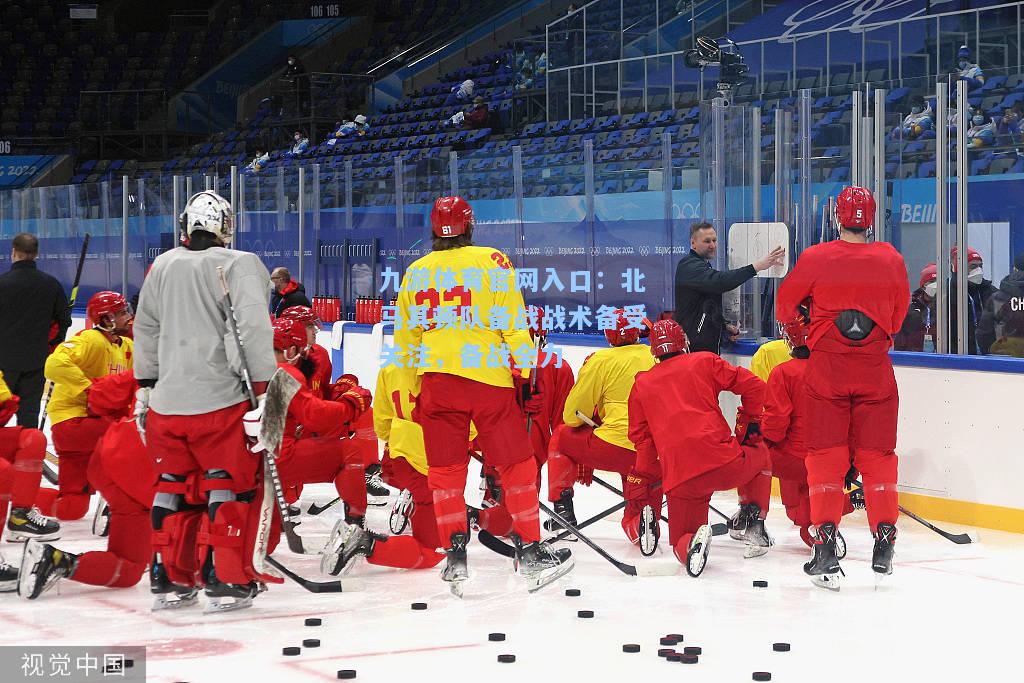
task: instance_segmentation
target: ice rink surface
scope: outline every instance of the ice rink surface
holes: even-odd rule
[[[810,554],[778,506],[767,521],[777,545],[764,557],[744,560],[741,545],[725,536],[714,538],[707,568],[699,580],[688,577],[680,566],[674,577],[627,577],[581,543],[571,543],[577,567],[567,576],[532,595],[511,574],[511,562],[473,541],[470,547],[470,579],[463,601],[451,596],[434,569],[414,571],[383,569],[360,562],[348,577],[361,578],[362,591],[318,596],[290,583],[269,588],[248,610],[204,616],[201,607],[153,613],[146,580],[131,589],[104,589],[63,581],[35,602],[23,601],[15,594],[0,595],[0,645],[141,645],[147,647],[148,680],[161,683],[294,682],[335,681],[339,669],[356,669],[357,679],[392,683],[540,681],[751,681],[753,671],[770,671],[773,681],[884,683],[888,681],[1021,681],[1019,627],[1024,601],[1024,536],[983,530],[981,544],[957,546],[907,518],[901,518],[894,575],[878,589],[870,566],[871,542],[863,512],[846,517],[842,526],[850,551],[843,565],[848,577],[839,594],[811,586],[800,567]],[[667,546],[648,560],[625,541],[616,516],[590,527],[591,537],[624,562],[677,564]],[[657,655],[661,635],[683,633],[683,646],[702,647],[698,664],[671,663]],[[68,523],[59,546],[73,552],[105,548],[105,540],[91,537],[89,520]],[[581,519],[616,503],[616,497],[596,487],[577,489],[577,515]],[[322,581],[317,558],[292,555],[282,542],[274,556],[305,576]],[[326,534],[339,511],[337,507],[305,521],[299,530],[306,536]],[[333,498],[331,486],[306,487],[303,506]],[[371,508],[370,527],[386,530],[388,508]],[[319,638],[320,648],[303,647],[299,656],[283,657],[282,648]],[[721,492],[712,503],[728,515],[734,510],[735,497]],[[20,561],[20,546],[4,542],[3,552],[10,562]],[[791,643],[791,652],[773,652],[774,642]],[[498,663],[498,654],[515,654],[515,664]],[[640,644],[639,654],[623,653],[625,643]],[[488,642],[491,632],[506,633],[505,642]],[[306,617],[321,617],[321,627],[304,626]],[[593,619],[577,618],[577,610],[594,610]],[[469,502],[480,499],[472,476]],[[428,603],[427,611],[410,610],[417,600]],[[751,587],[758,578],[768,581],[768,589]],[[565,596],[568,587],[582,590],[580,597]]]

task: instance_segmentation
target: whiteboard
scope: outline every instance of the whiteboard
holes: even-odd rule
[[[765,222],[761,223],[733,223],[728,230],[728,263],[730,269],[739,268],[767,255],[775,247],[780,246],[788,250],[784,264],[758,273],[756,277],[767,278],[782,278],[788,273],[790,236],[789,227],[783,222]]]

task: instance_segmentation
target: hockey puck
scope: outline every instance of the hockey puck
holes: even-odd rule
[[[671,648],[664,648],[658,650],[658,657],[666,657],[672,654],[676,654],[675,650]]]
[[[348,670],[345,669],[337,671],[337,679],[352,679],[356,678],[357,670]]]
[[[571,597],[578,597],[582,594],[580,589],[565,589],[565,595]]]
[[[770,672],[754,672],[752,676],[754,681],[769,681],[773,678]]]
[[[488,636],[488,640],[494,642],[500,642],[506,640],[506,635],[503,633],[490,633]]]
[[[595,613],[591,610],[579,610],[576,615],[580,618],[593,618]]]
[[[789,652],[791,649],[791,645],[788,643],[779,642],[773,644],[773,650],[776,652]]]
[[[758,588],[767,588],[768,586],[768,582],[764,580],[757,580],[753,581],[753,587]]]
[[[304,623],[306,627],[321,626],[322,624],[322,618],[306,618]]]
[[[683,642],[684,638],[683,634],[673,633],[671,634],[667,634],[663,637],[667,638],[671,638],[675,639],[679,642]]]
[[[514,663],[516,660],[516,656],[512,654],[499,654],[497,657],[497,661],[501,663]]]
[[[669,635],[660,638],[660,645],[674,646],[681,642],[682,638],[677,638],[673,635]]]
[[[301,642],[303,647],[311,648],[315,648],[320,646],[320,639],[306,639]]]
[[[625,653],[639,653],[641,649],[640,644],[624,644],[622,647],[622,651]]]
[[[680,662],[683,655],[677,653],[666,656],[666,660],[670,662]]]
[[[411,609],[417,611],[426,610],[428,607],[427,603],[417,602],[411,604]]]
[[[680,659],[681,663],[688,664],[694,664],[698,663],[699,659],[697,655],[687,654],[683,654]]]
[[[124,668],[133,668],[134,666],[134,660],[130,659],[125,659],[124,662]]]
[[[285,656],[296,656],[300,654],[301,650],[299,647],[292,646],[288,647],[284,647],[281,653]]]
[[[684,648],[684,654],[689,655],[702,655],[702,648],[698,646],[688,646]]]

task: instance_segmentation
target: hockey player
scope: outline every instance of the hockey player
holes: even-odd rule
[[[751,359],[750,371],[766,382],[775,368],[791,359],[791,349],[785,340],[781,338],[762,344],[755,352]]]
[[[759,419],[762,411],[765,384],[745,368],[735,367],[709,351],[689,354],[685,335],[678,323],[671,319],[656,321],[650,334],[650,352],[660,361],[652,369],[638,374],[629,397],[629,435],[637,449],[636,471],[649,480],[660,470],[668,501],[670,542],[676,556],[691,576],[699,576],[706,565],[712,533],[707,522],[712,493],[737,487],[749,515],[745,531],[746,558],[764,555],[772,543],[764,525],[770,497],[770,474],[767,450],[759,438]],[[724,390],[740,395],[742,404],[735,438],[721,413],[717,396]]]
[[[136,585],[144,574],[152,553],[150,526],[150,514],[157,478],[153,463],[140,438],[134,420],[130,417],[136,386],[132,371],[102,377],[90,388],[88,402],[89,413],[115,420],[98,443],[89,464],[88,477],[90,483],[103,497],[109,507],[109,534],[106,550],[73,554],[49,544],[32,541],[27,545],[22,562],[19,592],[24,599],[35,599],[61,579],[89,585],[122,588]]]
[[[656,471],[652,479],[631,475],[636,461],[636,448],[629,437],[628,399],[636,375],[653,367],[654,361],[647,346],[639,343],[641,330],[628,322],[623,309],[616,309],[613,328],[603,331],[610,347],[591,354],[580,368],[579,377],[566,399],[562,417],[564,424],[557,428],[551,440],[548,459],[548,497],[557,512],[572,524],[576,521],[573,503],[573,486],[578,476],[584,484],[590,484],[593,469],[615,471],[622,477],[624,494],[629,500],[620,524],[631,543],[638,544],[642,535],[647,534],[645,543],[655,544],[659,531],[658,514],[661,508],[662,488],[653,485],[661,479]],[[598,427],[587,426],[576,413],[589,417],[596,413],[601,420]],[[641,513],[646,505],[652,506],[654,517],[641,520]],[[562,528],[551,519],[549,530]]]
[[[279,318],[274,324],[274,350],[279,365],[300,383],[301,387],[289,404],[284,434],[278,458],[278,467],[282,485],[285,489],[312,483],[333,483],[344,503],[345,522],[365,535],[366,493],[364,479],[364,466],[359,452],[346,438],[350,424],[369,408],[371,396],[367,390],[343,380],[329,388],[330,401],[318,398],[309,387],[309,379],[302,370],[305,333],[303,325],[294,319]]]
[[[60,459],[58,490],[54,496],[47,488],[40,492],[39,505],[43,512],[68,520],[80,519],[87,513],[92,492],[87,479],[89,459],[96,445],[112,422],[109,418],[93,415],[88,412],[88,393],[93,382],[109,374],[115,374],[133,368],[133,340],[127,336],[131,329],[132,317],[130,306],[122,294],[111,291],[101,291],[92,296],[87,305],[87,322],[93,326],[60,344],[48,358],[45,367],[46,378],[54,382],[54,390],[48,406],[48,414],[51,420],[53,445]]]
[[[393,341],[403,355],[404,385],[414,385],[418,374],[422,382],[415,417],[422,427],[429,467],[428,480],[434,501],[440,539],[448,557],[441,579],[450,583],[454,594],[462,596],[462,584],[468,577],[466,546],[469,538],[464,494],[469,458],[467,448],[470,420],[477,425],[486,463],[496,466],[504,487],[504,503],[512,517],[517,551],[515,568],[533,590],[572,570],[571,552],[555,550],[540,541],[535,459],[532,455],[521,410],[517,403],[517,390],[528,399],[528,367],[516,379],[508,363],[508,354],[531,348],[529,334],[512,323],[525,307],[508,256],[493,248],[473,246],[473,212],[461,197],[440,197],[431,211],[433,251],[410,265],[398,297],[399,320]]]
[[[776,315],[784,326],[797,319],[799,305],[809,303],[810,327],[807,343],[810,353],[805,369],[807,466],[811,520],[816,529],[813,559],[803,567],[816,585],[838,590],[841,571],[836,549],[838,527],[843,509],[843,484],[852,462],[863,476],[868,519],[875,540],[872,567],[878,575],[890,575],[898,514],[896,437],[898,405],[897,385],[888,352],[908,308],[910,296],[905,263],[893,246],[884,242],[867,243],[866,231],[873,226],[876,204],[869,190],[851,185],[839,194],[834,215],[840,229],[840,239],[807,248],[779,288]]]
[[[308,387],[315,397],[330,400],[332,367],[329,351],[315,342],[320,322],[312,308],[305,306],[291,306],[283,311],[279,317],[297,320],[305,326],[307,337],[307,346],[300,359],[297,366],[308,379]],[[384,505],[391,494],[380,480],[380,468],[378,450],[378,439],[373,429],[373,417],[371,408],[359,416],[352,424],[352,435],[349,441],[349,447],[358,449],[362,456],[366,471],[366,487],[368,502],[377,505]],[[358,384],[358,378],[352,375],[343,375],[351,380],[351,384]]]
[[[259,547],[261,525],[271,519],[265,501],[260,472],[261,458],[248,449],[243,418],[258,430],[263,404],[250,411],[238,356],[244,351],[255,393],[261,397],[277,367],[273,352],[273,332],[268,314],[267,270],[254,254],[225,248],[233,236],[233,215],[229,202],[212,191],[203,191],[190,197],[181,216],[182,246],[157,256],[143,285],[135,325],[136,351],[135,376],[140,386],[136,404],[137,425],[160,474],[152,509],[154,559],[151,566],[150,585],[159,606],[171,604],[177,596],[190,596],[195,586],[204,586],[211,610],[247,607],[267,583],[283,581],[254,567],[254,556],[261,560],[266,548]],[[243,349],[237,349],[231,339],[227,304],[219,277],[228,282]],[[189,503],[201,499],[203,510]]]
[[[437,565],[446,556],[436,550],[443,545],[440,540],[432,495],[428,483],[428,468],[422,428],[410,419],[418,400],[417,387],[402,384],[409,376],[394,365],[388,365],[379,371],[375,395],[374,428],[386,444],[382,465],[384,478],[392,486],[408,492],[409,496],[405,510],[399,509],[394,513],[412,519],[412,536],[395,536],[384,538],[374,534],[359,534],[339,521],[332,532],[331,540],[322,556],[321,571],[335,575],[350,571],[357,559],[364,556],[369,564],[410,569],[430,568]],[[512,519],[502,505],[479,510],[469,509],[471,525],[487,530],[497,536],[508,535],[512,529]],[[470,423],[470,437],[475,438],[477,429]],[[394,521],[391,530],[398,533]],[[404,518],[397,526],[404,526]]]

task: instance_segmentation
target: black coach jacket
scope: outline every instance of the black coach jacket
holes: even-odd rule
[[[718,271],[692,250],[677,263],[675,274],[675,308],[673,316],[683,329],[686,334],[691,352],[708,351],[718,354],[725,322],[722,311],[722,294],[738,287],[755,276],[757,272],[752,265],[728,271]]]

